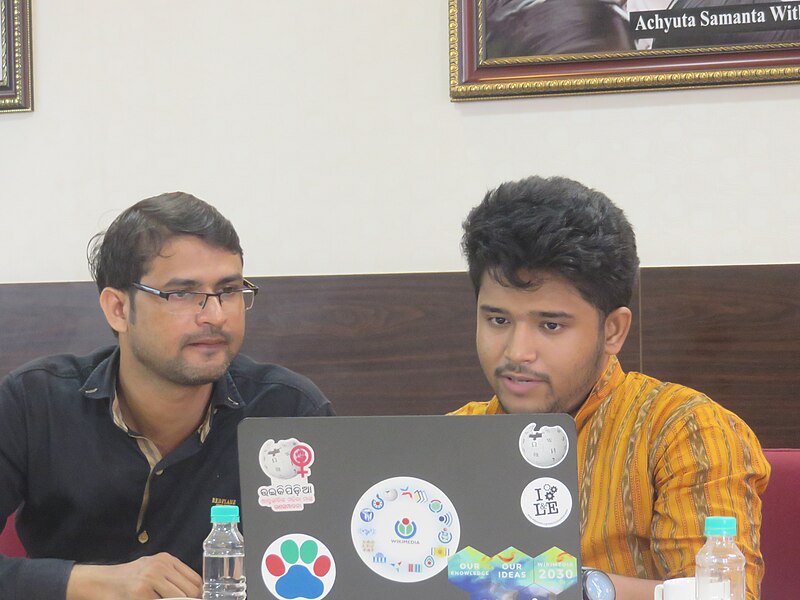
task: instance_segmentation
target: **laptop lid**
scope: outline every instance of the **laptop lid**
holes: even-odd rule
[[[481,416],[416,416],[248,418],[239,425],[238,438],[246,573],[249,600],[306,599],[357,600],[376,597],[385,600],[580,600],[580,512],[577,482],[575,422],[567,415],[555,414]]]

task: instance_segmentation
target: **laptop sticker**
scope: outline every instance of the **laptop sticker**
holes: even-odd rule
[[[490,557],[470,546],[468,546],[452,556],[448,562],[448,580],[452,584],[473,596],[492,593],[491,574],[494,568]]]
[[[375,484],[364,493],[355,505],[351,521],[351,535],[356,552],[367,567],[381,577],[401,583],[422,581],[434,576],[447,567],[448,557],[455,553],[460,539],[460,524],[455,507],[443,491],[429,482],[413,477],[394,477]]]
[[[575,556],[554,546],[545,552],[535,557],[533,563],[535,583],[555,594],[559,594],[577,583],[579,574],[577,560]]]
[[[308,479],[311,473],[310,467],[314,461],[314,452],[310,445],[301,442],[294,438],[277,441],[269,439],[261,446],[259,453],[259,463],[264,473],[271,479],[270,486],[259,486],[258,491],[259,506],[268,507],[277,512],[292,511],[301,511],[306,504],[315,503],[315,493],[314,486]]]
[[[523,430],[520,436],[519,443],[520,451],[524,459],[533,466],[541,468],[552,468],[561,463],[568,454],[569,444],[567,433],[561,426],[543,426],[537,429],[536,423],[530,423]]]
[[[332,590],[336,577],[335,562],[331,553],[323,543],[315,538],[304,534],[287,534],[272,542],[263,555],[261,566],[262,578],[269,592],[280,600],[292,600],[300,598],[311,600],[323,599]]]
[[[530,522],[538,526],[547,528],[554,527],[560,524],[569,516],[572,506],[572,497],[566,484],[556,479],[548,477],[543,477],[530,482],[523,490],[520,503],[523,514]]]
[[[486,555],[480,551],[468,546],[451,557],[448,562],[448,579],[450,583],[468,593],[471,600],[492,600],[510,598],[517,600],[549,600],[577,583],[577,558],[554,546],[534,558],[512,546],[492,557]]]

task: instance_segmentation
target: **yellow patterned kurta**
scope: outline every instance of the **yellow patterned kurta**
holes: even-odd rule
[[[664,383],[636,372],[624,373],[614,356],[575,417],[578,435],[578,454],[583,564],[613,573],[647,579],[663,579],[694,575],[694,557],[704,543],[703,526],[706,515],[736,516],[738,527],[736,541],[746,558],[747,600],[759,600],[763,566],[759,543],[762,495],[771,471],[755,435],[740,418],[695,390],[676,384]],[[488,402],[473,402],[450,414],[464,415],[497,414],[504,412],[496,397]]]

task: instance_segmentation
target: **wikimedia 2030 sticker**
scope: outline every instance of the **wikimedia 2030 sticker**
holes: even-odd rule
[[[291,600],[298,599],[319,600],[325,597],[332,589],[336,575],[336,569],[334,559],[327,547],[317,539],[304,534],[289,534],[276,539],[265,551],[261,565],[262,578],[269,592],[280,600]]]
[[[521,497],[521,504],[522,512],[529,521],[537,526],[549,528],[559,525],[569,516],[572,506],[572,497],[566,485],[556,479],[548,477],[543,477],[530,482],[523,491]]]
[[[308,479],[311,473],[310,467],[314,461],[314,452],[310,445],[301,442],[294,438],[276,441],[269,439],[263,444],[259,452],[259,462],[262,469],[271,480],[271,485],[258,487],[258,501],[261,506],[268,507],[277,512],[292,511],[302,511],[305,505],[314,503],[315,499],[314,485]]]
[[[363,494],[355,506],[351,522],[352,539],[357,553],[363,562],[374,572],[384,578],[401,583],[422,581],[434,576],[447,567],[448,557],[456,552],[460,538],[460,522],[455,508],[447,496],[436,486],[426,481],[412,477],[394,477],[375,484]]]
[[[536,423],[530,423],[523,430],[520,436],[519,443],[520,451],[524,459],[533,466],[541,468],[549,468],[554,467],[561,463],[568,453],[569,445],[568,437],[564,429],[560,426],[543,426],[537,429]]]

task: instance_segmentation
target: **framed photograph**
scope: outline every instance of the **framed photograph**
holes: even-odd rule
[[[453,101],[529,96],[538,96],[793,82],[800,80],[800,1],[762,0],[449,0],[450,96]]]
[[[33,106],[31,67],[31,25],[30,0],[0,0],[0,112],[31,111]]]

